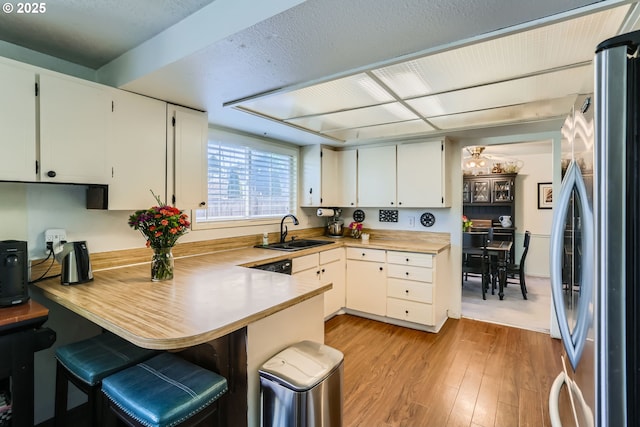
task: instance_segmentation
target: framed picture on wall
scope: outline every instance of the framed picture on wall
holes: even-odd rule
[[[545,183],[538,183],[538,209],[552,209],[553,201],[553,187],[552,183],[547,182]]]

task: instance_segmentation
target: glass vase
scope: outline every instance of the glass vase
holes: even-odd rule
[[[352,229],[351,232],[351,234],[352,238],[357,239],[359,239],[361,235],[361,230],[356,229]]]
[[[162,247],[160,248],[153,248],[153,255],[151,263],[151,280],[155,282],[173,279],[174,265],[174,260],[172,252],[172,247]]]

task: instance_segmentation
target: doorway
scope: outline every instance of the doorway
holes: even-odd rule
[[[518,161],[514,184],[514,204],[513,208],[514,248],[513,258],[517,264],[522,254],[524,234],[527,230],[531,232],[531,240],[526,260],[526,270],[527,300],[523,299],[517,280],[510,280],[505,290],[505,298],[501,301],[497,294],[487,293],[487,299],[483,301],[479,277],[470,277],[465,281],[463,276],[461,317],[463,317],[548,333],[550,329],[551,295],[550,288],[548,252],[552,217],[552,209],[538,208],[538,183],[552,182],[553,158],[552,140],[541,141],[488,145],[482,150],[483,170],[474,172],[479,176],[485,174],[495,178],[513,170],[505,171],[504,165]],[[471,146],[462,147],[462,173],[471,173],[468,160],[476,150]],[[463,189],[463,212],[479,212],[469,208],[472,201]],[[488,214],[495,228],[501,226],[496,215]],[[499,162],[499,168],[493,167]]]

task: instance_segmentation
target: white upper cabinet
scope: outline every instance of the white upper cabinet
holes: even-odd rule
[[[168,104],[167,113],[167,137],[169,154],[168,159],[173,159],[173,164],[169,163],[167,172],[168,180],[168,201],[180,209],[190,209],[205,208],[208,200],[207,146],[208,142],[208,121],[206,113],[174,105]]]
[[[0,119],[0,128],[2,132],[0,139],[0,180],[35,181],[37,177],[36,170],[36,99],[35,90],[36,76],[33,72],[6,64],[0,63]]]
[[[110,170],[108,210],[132,210],[143,209],[155,204],[151,191],[163,199],[166,197],[167,144],[166,123],[166,103],[151,98],[120,90],[113,90],[112,136],[108,146],[108,163]]]
[[[358,168],[357,172],[358,194],[358,206],[363,207],[396,207],[396,145],[389,146],[367,147],[358,149]]]
[[[338,198],[336,206],[341,207],[355,207],[357,204],[357,150],[345,150],[336,152],[337,156],[337,182]]]
[[[446,157],[445,155],[446,145],[444,140],[435,140],[413,143],[397,144],[397,207],[445,207],[450,206],[448,194],[448,178],[445,174]]]
[[[107,144],[110,139],[111,97],[107,88],[77,79],[55,74],[41,73],[39,89],[40,107],[40,181],[51,182],[95,184],[108,184],[107,159]]]
[[[338,196],[339,192],[338,169],[338,152],[319,145],[311,145],[301,147],[302,166],[300,200],[300,206],[309,207],[315,207],[319,206],[332,207],[340,206]]]

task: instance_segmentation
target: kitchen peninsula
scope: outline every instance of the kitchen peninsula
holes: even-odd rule
[[[343,287],[340,307],[353,314],[434,332],[447,320],[447,304],[450,238],[449,233],[388,233],[373,230],[370,242],[365,244],[355,239],[331,239],[319,236],[320,230],[297,231],[296,237],[330,240],[332,244],[291,253],[252,247],[262,236],[189,243],[176,246],[175,274],[173,281],[150,282],[149,249],[138,249],[95,254],[91,261],[95,267],[93,283],[63,287],[57,278],[36,284],[45,297],[139,346],[160,350],[179,351],[186,358],[218,372],[231,382],[225,404],[227,417],[233,417],[229,425],[258,427],[260,417],[258,368],[277,352],[296,342],[307,339],[324,343],[324,324],[327,295]],[[386,287],[375,293],[367,290],[365,300],[370,297],[377,303],[403,308],[378,314],[356,304],[362,300],[357,291],[359,285],[353,281],[345,299],[354,306],[345,305],[344,275],[362,263],[371,264],[380,278],[388,279],[392,289],[404,281],[407,274],[417,276],[407,282],[409,295],[387,295]],[[314,268],[311,275],[297,274],[290,276],[245,267],[291,258],[295,266],[301,260],[329,252],[333,253],[343,250],[341,277],[319,280]],[[425,318],[406,317],[407,309],[413,316],[414,310],[425,313]],[[419,289],[423,299],[410,296]],[[382,263],[375,261],[382,255],[389,263]],[[344,252],[357,254],[357,259],[346,256]],[[424,267],[411,266],[416,262]]]
[[[141,347],[173,351],[200,349],[196,357],[214,360],[221,374],[227,376],[230,383],[230,391],[228,395],[227,414],[236,426],[259,426],[259,381],[257,370],[269,357],[291,344],[306,339],[324,343],[323,293],[332,285],[226,264],[223,259],[234,258],[230,253],[237,252],[239,260],[241,251],[226,251],[222,254],[216,253],[175,259],[175,279],[164,282],[151,282],[148,263],[94,272],[94,282],[72,286],[62,286],[57,278],[37,283],[46,297],[93,322]]]

